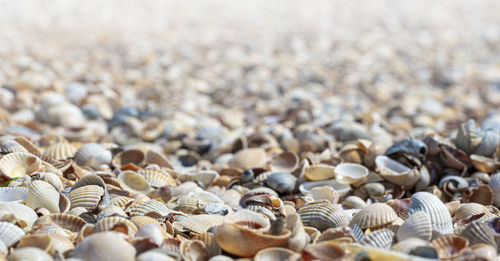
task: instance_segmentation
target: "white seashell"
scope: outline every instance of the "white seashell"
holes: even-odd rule
[[[206,187],[207,187],[212,184],[213,180],[219,176],[219,175],[216,171],[210,170],[204,170],[200,171],[183,173],[179,176],[179,180],[184,182],[185,181],[191,181],[198,182],[201,186]]]
[[[104,164],[109,165],[112,159],[112,155],[110,151],[107,150],[99,144],[95,143],[89,143],[82,146],[77,150],[75,154],[74,159],[77,165],[82,166],[89,166],[93,168],[97,168]]]
[[[70,143],[66,142],[59,142],[50,146],[45,150],[43,155],[47,156],[54,160],[66,160],[74,157],[77,150],[77,148]]]
[[[428,192],[418,192],[413,194],[410,200],[410,206],[409,213],[410,215],[418,211],[425,211],[429,215],[433,229],[437,231],[442,234],[452,234],[453,232],[452,219],[447,207],[443,203],[439,198]]]
[[[414,237],[428,241],[430,241],[432,237],[432,227],[431,220],[429,216],[426,212],[422,211],[417,211],[409,216],[405,221],[400,227],[397,232],[396,236],[398,241],[402,241],[408,238]]]
[[[500,173],[496,173],[498,174],[493,175],[490,180],[488,184],[488,185],[492,190],[494,194],[494,204],[496,207],[500,207]]]
[[[57,191],[60,191],[64,189],[64,186],[62,182],[60,177],[57,174],[49,172],[42,172],[37,174],[40,178],[42,180],[47,182],[53,186]]]
[[[123,189],[131,192],[138,193],[146,194],[152,190],[151,186],[148,183],[144,177],[138,173],[133,171],[128,170],[122,172],[118,175],[117,179]]]
[[[139,215],[143,215],[149,212],[155,212],[163,216],[165,216],[172,212],[165,204],[159,201],[155,200],[149,200],[136,204],[131,205],[130,208],[125,211],[129,212],[131,217],[132,216]]]
[[[23,221],[27,223],[28,228],[31,227],[38,218],[38,217],[35,211],[27,206],[20,203],[10,202],[8,203],[0,203],[0,211],[5,211],[5,212],[13,214],[18,219]]]
[[[19,241],[25,234],[25,233],[22,229],[15,225],[7,222],[0,222],[0,240],[3,242],[6,247],[10,247]]]
[[[201,233],[206,232],[211,228],[222,224],[224,219],[223,217],[219,215],[215,215],[201,214],[202,215],[197,215],[191,216],[181,222],[182,226],[187,229],[193,231],[197,233]]]
[[[108,260],[135,261],[136,249],[126,241],[126,237],[122,233],[112,232],[103,232],[101,233],[93,234],[87,237],[80,243],[76,246],[73,253],[73,257],[83,260],[105,261]]]
[[[384,155],[380,155],[376,157],[375,161],[377,168],[378,173],[386,180],[394,184],[404,187],[411,187],[416,184],[420,177],[420,172],[415,169],[411,169],[404,165]]]
[[[81,187],[71,191],[68,195],[69,199],[71,203],[71,208],[83,207],[89,211],[91,211],[95,209],[100,201],[104,193],[104,189],[97,185],[89,185]]]
[[[360,182],[367,179],[369,172],[367,168],[360,164],[352,163],[341,163],[335,167],[335,179],[340,183],[349,185],[355,183]]]
[[[24,203],[26,205],[33,209],[37,208],[42,207],[46,209],[52,213],[56,213],[60,212],[59,205],[60,198],[59,194],[52,185],[44,181],[39,180],[35,180],[30,184],[29,189],[28,195]]]
[[[316,181],[305,182],[298,187],[302,194],[306,195],[310,192],[312,188],[317,187],[327,186],[331,187],[340,194],[341,197],[347,194],[351,190],[351,186],[344,184],[342,184],[333,179],[330,180]]]
[[[53,259],[48,253],[37,247],[22,247],[24,248],[19,248],[15,249],[13,253],[9,255],[8,260],[11,261],[23,261],[27,260],[46,261],[52,261]],[[71,259],[67,259],[65,260],[69,260]],[[36,259],[33,258],[36,257]]]
[[[388,249],[391,247],[394,237],[394,232],[389,229],[380,229],[372,232],[364,237],[363,238],[360,242],[361,245],[367,245],[372,246],[383,249]]]
[[[0,203],[13,202],[21,202],[25,200],[27,198],[28,194],[28,189],[24,187],[0,187]]]
[[[44,169],[42,162],[39,158],[32,154],[25,152],[14,152],[6,155],[0,159],[0,174],[1,174],[9,179],[16,178],[22,178],[25,174],[29,175]]]

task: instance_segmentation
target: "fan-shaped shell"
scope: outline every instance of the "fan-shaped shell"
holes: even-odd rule
[[[52,214],[40,217],[34,224],[35,225],[48,224],[54,224],[73,232],[79,232],[82,228],[87,222],[81,218],[79,217],[67,214],[57,213],[53,213],[55,214]]]
[[[191,216],[181,222],[184,228],[185,228],[194,232],[199,233],[207,232],[210,228],[220,225],[223,223],[223,217],[219,215],[215,215],[201,214],[202,215],[197,215]]]
[[[201,171],[183,173],[179,176],[179,180],[182,181],[190,181],[199,182],[197,183],[201,185],[199,186],[207,187],[211,185],[215,178],[216,178],[220,175],[215,171],[211,170],[199,170]]]
[[[386,202],[388,205],[392,207],[398,216],[404,220],[408,217],[410,205],[410,199],[408,198],[404,198],[406,199],[397,199]]]
[[[416,169],[411,169],[404,165],[384,155],[380,155],[376,157],[375,161],[378,173],[386,180],[394,184],[404,187],[411,187],[416,184],[420,177],[420,172]]]
[[[153,170],[150,169],[146,170],[139,170],[139,174],[143,175],[145,179],[150,186],[154,188],[159,188],[165,186],[170,186],[175,187],[177,184],[174,178],[169,174],[158,170]]]
[[[76,246],[72,256],[77,259],[86,260],[104,261],[109,260],[135,261],[136,251],[134,247],[126,241],[125,237],[121,233],[113,232],[104,232],[93,234],[87,237],[80,243]]]
[[[135,224],[138,229],[146,225],[151,224],[157,225],[161,229],[161,233],[163,238],[168,238],[169,236],[162,226],[156,219],[146,216],[134,216],[130,218],[130,221]]]
[[[1,138],[0,141],[0,154],[7,154],[15,152],[29,152],[24,147],[15,140],[14,139],[6,138]]]
[[[367,168],[360,164],[352,163],[341,163],[335,167],[335,178],[339,183],[344,184],[351,184],[355,183],[360,182],[367,179],[369,172]]]
[[[303,224],[306,226],[311,226],[316,228],[321,231],[325,230],[332,227],[341,227],[345,226],[349,224],[349,217],[345,210],[342,209],[339,205],[335,205],[330,203],[321,202],[318,203],[307,205],[299,209],[297,212],[300,216]]]
[[[243,169],[263,167],[267,160],[267,156],[265,150],[261,148],[251,148],[247,149],[240,150],[235,154],[233,159],[229,162],[232,167]]]
[[[462,231],[460,235],[469,240],[470,244],[474,245],[482,243],[497,247],[497,244],[495,240],[495,235],[489,225],[481,222],[473,221]]]
[[[136,225],[129,220],[125,218],[116,216],[111,216],[113,217],[108,217],[101,219],[95,223],[95,224],[92,231],[93,234],[105,231],[110,231],[114,230],[115,226],[122,225],[126,226],[128,235],[130,236],[134,236],[137,231],[137,229]],[[120,231],[122,231],[121,228]]]
[[[10,247],[19,241],[25,234],[25,233],[22,229],[15,225],[7,222],[0,222],[0,241],[2,241],[6,247]]]
[[[70,143],[66,142],[59,142],[50,146],[45,150],[43,155],[55,160],[66,160],[74,157],[77,150],[77,148]]]
[[[431,221],[429,216],[426,212],[422,211],[417,211],[408,217],[398,230],[396,234],[398,241],[402,241],[408,238],[414,237],[422,239],[428,241],[432,238],[432,226]]]
[[[129,197],[123,196],[118,196],[111,198],[110,203],[111,205],[120,207],[120,208],[124,209],[130,203],[134,201],[134,199]]]
[[[25,205],[18,203],[12,202],[8,202],[10,203],[0,203],[0,212],[4,211],[7,213],[13,214],[16,218],[26,223],[27,228],[31,227],[38,217],[35,211],[29,207]]]
[[[95,143],[88,143],[78,148],[79,149],[75,152],[74,159],[77,165],[82,166],[89,166],[93,168],[97,168],[104,164],[108,164],[111,162],[112,158],[111,152],[107,150],[99,144]]]
[[[117,179],[123,189],[124,189],[131,192],[138,193],[147,194],[150,190],[151,192],[151,187],[143,176],[133,171],[128,170],[122,172],[118,175]]]
[[[203,242],[207,248],[209,256],[211,257],[222,254],[221,253],[221,249],[219,245],[218,245],[216,241],[215,236],[213,233],[204,232],[194,236],[193,239],[199,240]]]
[[[461,203],[455,212],[454,219],[458,221],[464,220],[468,220],[470,218],[474,216],[484,214],[483,218],[487,218],[493,216],[494,216],[486,206],[476,203]]]
[[[25,200],[27,198],[28,194],[28,189],[24,187],[0,187],[0,203],[15,202],[21,202]]]
[[[318,165],[313,165],[305,167],[304,172],[305,177],[309,180],[313,181],[317,181],[331,179],[335,177],[335,167],[327,165],[320,164]]]
[[[0,173],[8,179],[17,178],[21,178],[25,175],[30,175],[34,173],[39,171],[43,171],[44,168],[42,162],[39,158],[32,154],[25,152],[14,152],[6,155],[0,159]]]
[[[81,187],[71,191],[68,196],[71,203],[71,208],[82,207],[88,210],[88,211],[92,211],[96,208],[100,201],[104,193],[104,189],[97,185],[89,185]]]
[[[48,183],[44,181],[39,180],[35,180],[30,184],[29,188],[28,195],[24,203],[31,208],[34,209],[42,207],[48,210],[52,213],[56,213],[60,212],[59,205],[60,198],[59,193],[55,190],[53,186]]]
[[[470,245],[467,239],[463,237],[455,235],[445,235],[436,239],[431,242],[430,246],[436,249],[438,253],[440,259],[451,260],[461,255],[464,250]]]
[[[364,237],[363,238],[360,242],[361,245],[368,245],[383,249],[389,249],[392,245],[392,243],[394,239],[394,232],[389,229],[380,229],[372,232]]]
[[[127,212],[130,212],[130,216],[141,215],[143,215],[149,212],[155,212],[163,216],[164,216],[170,213],[171,211],[165,204],[159,201],[155,200],[148,200],[137,204],[133,204],[128,210],[127,208]]]
[[[398,219],[397,215],[391,207],[384,203],[374,203],[369,205],[353,216],[350,222],[351,228],[355,223],[362,229],[381,227],[382,226],[387,225]]]
[[[433,228],[442,234],[452,234],[453,232],[452,221],[451,216],[447,208],[439,198],[430,193],[426,192],[418,192],[413,194],[410,200],[410,208],[409,213],[410,215],[418,211],[425,211],[430,217]]]

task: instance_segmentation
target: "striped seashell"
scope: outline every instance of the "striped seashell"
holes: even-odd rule
[[[137,229],[136,225],[129,220],[125,218],[116,216],[111,216],[113,217],[108,217],[101,219],[95,223],[92,232],[93,234],[105,231],[115,231],[124,232],[125,229],[127,234],[130,236],[134,236],[137,231]],[[117,230],[114,229],[118,226],[118,225],[127,227],[124,229],[121,227]]]
[[[139,229],[144,226],[150,224],[154,224],[161,228],[161,233],[163,238],[169,238],[170,236],[159,222],[155,219],[151,217],[145,216],[134,216],[130,218],[130,221],[135,224],[138,229]]]
[[[473,221],[459,234],[470,241],[470,245],[482,244],[482,243],[497,247],[497,244],[495,240],[495,235],[494,233],[488,224],[482,223],[477,221]]]
[[[123,189],[130,192],[146,194],[152,189],[151,187],[143,176],[136,172],[128,170],[122,172],[118,175],[117,179]]]
[[[8,203],[0,203],[0,212],[6,212],[12,214],[18,219],[25,224],[27,229],[31,228],[31,227],[38,218],[38,216],[34,210],[27,206],[20,203],[10,202]]]
[[[331,179],[335,177],[335,167],[324,164],[320,164],[318,165],[313,165],[305,167],[304,174],[307,179],[311,181],[315,181],[326,180]]]
[[[355,214],[350,222],[351,227],[356,223],[361,229],[374,228],[381,227],[385,225],[389,225],[399,217],[397,215],[391,207],[384,203],[374,203],[366,207],[356,214]]]
[[[74,156],[75,163],[80,166],[88,166],[94,168],[98,168],[102,165],[111,163],[112,157],[111,152],[107,150],[99,144],[95,143],[88,143],[78,148]]]
[[[184,228],[197,233],[201,233],[206,232],[211,228],[222,224],[224,219],[223,217],[219,215],[215,215],[201,214],[202,215],[197,215],[191,216],[181,222],[181,223]]]
[[[121,207],[111,205],[105,207],[101,210],[98,212],[99,217],[106,217],[115,215],[118,216],[126,217],[127,215]]]
[[[65,188],[64,187],[62,180],[61,181],[62,176],[58,176],[57,174],[49,172],[42,172],[36,174],[40,179],[41,180],[45,181],[52,185],[57,191],[61,191]]]
[[[35,225],[50,224],[54,224],[59,226],[67,230],[74,232],[79,232],[87,222],[81,218],[79,217],[68,214],[56,213],[48,215],[44,216],[43,216],[37,219],[37,221],[33,224]]]
[[[420,177],[420,172],[416,169],[411,169],[395,160],[392,159],[384,155],[380,155],[375,158],[376,168],[378,173],[386,180],[391,183],[398,185],[402,187],[409,188],[413,187],[418,181]]]
[[[194,198],[190,197],[186,195],[187,196],[181,196],[177,201],[177,209],[185,213],[191,214],[198,210],[202,208],[198,203],[198,200]]]
[[[4,156],[0,159],[0,174],[8,179],[17,178],[21,178],[25,175],[30,175],[37,172],[42,171],[45,169],[40,159],[34,155],[26,152],[14,152],[8,154]]]
[[[47,234],[29,234],[22,237],[18,245],[19,248],[32,247],[36,247],[50,254],[51,255],[55,253],[54,244],[54,240],[52,236]]]
[[[6,247],[10,247],[19,241],[25,234],[25,233],[22,229],[15,225],[7,222],[0,222],[0,239]]]
[[[52,185],[44,181],[38,180],[34,180],[36,181],[32,181],[29,187],[28,195],[24,203],[26,205],[33,209],[39,208],[41,207],[46,209],[52,213],[56,213],[60,212],[59,205],[60,198],[59,194]]]
[[[453,235],[445,235],[440,237],[436,239],[431,242],[430,246],[436,249],[438,253],[439,259],[443,260],[452,260],[458,257],[466,250],[469,245],[469,243],[467,239],[463,237],[457,235]]]
[[[143,202],[131,205],[127,210],[125,211],[130,213],[130,216],[141,215],[143,215],[149,212],[156,212],[161,215],[164,216],[168,215],[168,214],[173,211],[171,210],[163,203],[159,201],[153,200],[148,200]]]
[[[68,196],[71,203],[71,208],[82,207],[86,209],[91,212],[96,209],[104,193],[104,189],[97,185],[89,185],[81,187],[71,191]]]
[[[15,152],[29,152],[23,146],[13,139],[7,138],[1,138],[0,141],[0,154],[7,154]]]
[[[135,260],[136,250],[127,240],[126,236],[120,233],[112,232],[104,232],[102,233],[96,233],[84,238],[75,248],[72,254],[72,257],[79,260],[92,260],[99,261],[110,260],[133,261]]]
[[[102,178],[97,175],[93,174],[89,174],[82,177],[72,186],[70,191],[72,191],[78,188],[88,185],[96,185],[102,187],[104,190],[104,195],[102,201],[105,205],[109,205],[110,201],[109,195],[106,184],[105,183]]]
[[[139,170],[138,173],[142,175],[150,186],[154,188],[158,188],[166,186],[170,186],[174,187],[177,186],[177,182],[175,180],[170,174],[157,170],[148,169],[146,170]]]
[[[161,167],[165,168],[174,169],[174,168],[171,162],[163,155],[159,153],[152,150],[149,150],[146,154],[145,161],[146,165],[151,164],[156,164]]]
[[[28,194],[28,189],[24,187],[0,187],[0,203],[5,203],[10,202],[14,203],[17,202],[21,202],[25,200],[27,198]]]
[[[396,236],[398,241],[402,241],[408,238],[414,237],[422,239],[427,241],[431,240],[432,236],[432,226],[431,221],[429,216],[426,212],[422,211],[417,211],[408,217],[404,223],[400,227],[397,232]]]
[[[363,238],[360,242],[361,245],[366,245],[375,247],[383,249],[389,249],[392,245],[394,238],[394,232],[389,229],[380,229],[370,233],[364,237]]]
[[[192,181],[197,182],[200,186],[207,187],[211,185],[212,183],[219,175],[216,171],[210,170],[199,170],[201,171],[183,173],[178,177],[180,181]]]
[[[492,175],[490,180],[488,183],[488,185],[492,190],[494,194],[494,204],[496,207],[500,207],[500,173],[498,173],[493,175]]]
[[[66,142],[59,142],[50,146],[44,151],[43,155],[55,160],[66,160],[74,157],[77,150],[77,148],[70,143]]]
[[[349,185],[355,183],[361,182],[367,179],[369,172],[367,168],[360,164],[352,163],[341,163],[335,167],[335,180],[340,183]]]
[[[405,198],[403,199],[399,199],[391,200],[385,203],[392,207],[397,215],[404,220],[405,220],[408,218],[410,205],[410,200],[409,198]]]
[[[110,203],[111,205],[121,207],[119,208],[125,209],[130,204],[136,200],[133,198],[128,197],[124,196],[117,196],[112,198],[111,197]]]
[[[240,150],[235,154],[233,159],[229,163],[231,167],[243,169],[263,167],[267,160],[267,156],[265,150],[261,148],[249,148]]]
[[[203,242],[198,240],[186,240],[182,242],[181,242],[180,246],[181,256],[182,256],[184,260],[206,260],[210,257],[209,256],[208,250]]]
[[[38,147],[34,145],[31,141],[26,138],[22,136],[17,136],[15,139],[15,141],[22,145],[29,153],[34,154],[41,154],[41,152],[38,148]]]
[[[454,219],[458,221],[467,220],[475,216],[480,215],[484,215],[479,219],[483,220],[488,218],[494,216],[486,206],[476,203],[461,203],[455,212]]]
[[[452,221],[451,216],[447,208],[439,198],[430,193],[426,192],[418,192],[413,194],[410,200],[410,208],[409,213],[410,215],[418,211],[424,211],[429,214],[434,231],[435,230],[442,234],[449,234],[453,233]]]
[[[209,257],[212,257],[221,254],[221,250],[220,246],[219,246],[216,241],[214,233],[204,232],[203,233],[199,233],[199,234],[194,236],[193,239],[198,240],[203,242],[207,248]]]
[[[325,230],[329,228],[341,227],[345,226],[349,224],[349,216],[339,205],[335,205],[328,202],[321,201],[309,204],[301,208],[297,211],[304,225],[314,227],[321,231]]]

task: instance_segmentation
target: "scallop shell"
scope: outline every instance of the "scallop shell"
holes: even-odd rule
[[[233,167],[243,169],[253,168],[264,167],[267,160],[267,156],[265,150],[261,148],[251,148],[247,149],[239,150],[234,156],[234,157],[230,162],[230,166]]]
[[[148,200],[143,202],[136,204],[131,205],[129,209],[125,212],[129,212],[131,217],[132,216],[139,215],[143,215],[149,212],[155,212],[163,216],[165,216],[169,214],[172,210],[168,209],[168,207],[163,203],[159,201],[155,200]]]
[[[66,160],[74,157],[77,150],[77,148],[70,143],[66,142],[59,142],[50,146],[45,150],[43,155],[55,160]]]
[[[369,228],[375,228],[390,224],[395,221],[399,217],[397,215],[391,207],[384,203],[374,203],[369,205],[353,216],[350,222],[351,228],[355,224],[359,226],[362,230]]]
[[[432,239],[432,228],[431,221],[429,216],[426,212],[422,211],[417,211],[408,217],[400,227],[397,231],[396,238],[397,236],[398,241],[402,241],[409,238],[413,237],[421,239],[428,241]]]
[[[110,203],[111,205],[121,207],[119,208],[125,209],[130,203],[134,201],[134,199],[129,197],[123,196],[118,196],[111,198]]]
[[[364,237],[363,238],[360,242],[361,245],[367,245],[372,246],[383,249],[389,249],[392,245],[392,243],[394,239],[394,232],[389,229],[380,229],[375,231],[374,231]]]
[[[375,161],[377,168],[377,172],[386,180],[394,184],[404,187],[411,187],[416,184],[420,177],[420,172],[416,169],[411,169],[404,165],[384,155],[380,155],[376,157]]]
[[[20,228],[13,224],[6,222],[0,222],[0,241],[2,241],[6,247],[10,247],[19,241],[25,234],[25,232]]]
[[[45,170],[44,169],[42,162],[39,158],[32,154],[24,152],[14,152],[6,155],[0,159],[0,173],[8,179],[17,178],[21,178],[25,175],[30,175],[36,172]]]
[[[110,231],[115,230],[116,226],[122,225],[126,227],[126,233],[130,236],[134,236],[137,231],[137,229],[136,225],[129,220],[125,218],[121,217],[113,216],[112,217],[108,217],[101,219],[95,223],[95,224],[92,231],[93,234],[105,231]],[[123,231],[120,227],[119,231]]]
[[[495,235],[492,230],[488,225],[489,224],[482,223],[475,221],[473,221],[462,231],[460,235],[469,240],[470,244],[474,245],[482,243],[490,245],[495,247],[496,249],[497,245],[495,239]]]
[[[88,185],[86,186],[80,187],[76,189],[71,191],[68,196],[70,200],[71,204],[71,208],[79,207],[83,207],[89,211],[93,211],[99,203],[104,193],[104,191],[102,187],[95,185]]]
[[[0,212],[4,211],[8,213],[12,214],[18,219],[24,222],[25,222],[27,227],[30,228],[38,218],[38,217],[35,211],[29,207],[25,205],[18,203],[12,202],[8,202],[10,203],[0,203]]]
[[[454,219],[458,221],[465,220],[467,220],[474,216],[481,215],[483,215],[482,219],[483,218],[488,218],[492,216],[494,216],[487,207],[477,203],[463,203],[462,202],[455,212]]]
[[[300,215],[302,222],[305,226],[309,226],[314,227],[321,231],[325,230],[332,227],[341,227],[345,226],[349,224],[349,217],[347,213],[340,206],[328,203],[316,203],[307,205],[299,209],[297,212]]]
[[[313,181],[317,181],[331,179],[335,177],[335,168],[331,166],[321,164],[319,165],[313,165],[305,167],[304,174],[307,179]]]
[[[151,192],[151,187],[143,176],[133,171],[128,170],[122,172],[118,175],[117,179],[123,189],[124,189],[131,192],[138,193],[147,194],[150,190]]]
[[[410,205],[410,199],[408,198],[404,199],[397,199],[386,202],[388,205],[392,207],[398,216],[404,220],[408,217]]]
[[[145,179],[151,187],[155,188],[159,188],[165,186],[170,186],[175,187],[177,184],[175,180],[170,174],[162,172],[163,171],[153,170],[139,170],[139,174],[143,175]]]
[[[29,189],[28,195],[24,203],[26,205],[33,209],[37,208],[42,207],[46,209],[52,213],[56,213],[60,212],[59,205],[60,198],[59,193],[55,190],[53,186],[48,183],[44,181],[39,180],[35,180],[30,184]]]
[[[79,232],[87,222],[82,219],[82,218],[74,216],[68,214],[54,213],[56,214],[52,214],[40,217],[34,224],[35,225],[46,224],[54,224],[59,226],[67,230],[74,232]]]
[[[207,187],[211,185],[212,183],[219,175],[216,171],[210,170],[199,170],[201,171],[183,173],[179,176],[179,180],[184,182],[185,181],[192,181],[197,182],[200,186]]]
[[[111,152],[107,150],[99,144],[95,143],[88,143],[78,148],[75,154],[74,159],[77,165],[82,166],[89,166],[93,168],[98,168],[104,164],[108,164],[111,162],[112,158]]]
[[[140,150],[134,149],[130,149],[121,152],[115,155],[112,161],[112,165],[116,168],[120,169],[122,167],[128,164],[133,164],[137,166],[141,166],[144,161],[145,157],[144,153]]]
[[[134,216],[130,218],[130,221],[134,223],[139,230],[142,226],[144,226],[150,224],[154,224],[160,227],[161,229],[161,233],[163,237],[164,238],[168,238],[170,237],[161,224],[155,219],[151,217],[145,216]]]
[[[291,261],[296,260],[300,260],[301,256],[297,253],[288,249],[280,247],[271,247],[273,248],[268,248],[260,250],[254,257],[254,261],[264,261],[283,260]]]
[[[429,214],[431,221],[433,229],[437,231],[442,234],[452,234],[453,232],[452,221],[451,216],[447,208],[439,198],[430,193],[426,192],[418,192],[413,194],[410,200],[410,208],[409,213],[410,215],[418,211],[424,211]]]
[[[476,187],[470,187],[462,191],[463,198],[465,202],[473,202],[478,203],[484,205],[492,205],[494,201],[494,195],[492,189],[487,185],[483,184]]]
[[[97,175],[93,174],[89,174],[89,175],[84,176],[77,181],[71,188],[70,192],[81,187],[88,185],[96,185],[102,187],[104,190],[104,194],[102,200],[102,201],[105,205],[109,205],[110,204],[110,200],[109,195],[106,184],[103,180],[102,178]]]
[[[85,260],[103,261],[110,260],[133,261],[135,260],[136,252],[135,248],[127,242],[125,238],[121,233],[111,232],[104,232],[102,233],[93,234],[87,237],[80,243],[76,246],[73,253],[73,257],[78,259]]]
[[[438,253],[440,259],[449,260],[456,258],[462,254],[465,249],[470,245],[467,239],[463,237],[455,235],[445,235],[436,239],[431,242],[430,246],[436,249]]]
[[[291,172],[297,168],[299,163],[299,157],[295,153],[286,151],[288,152],[284,152],[277,154],[279,155],[274,156],[270,163],[270,167],[272,171],[279,172]]]
[[[25,200],[27,198],[28,194],[28,189],[24,187],[0,187],[0,203],[4,203],[13,202],[13,203],[17,202],[21,202]]]
[[[341,163],[335,167],[335,179],[340,183],[349,185],[354,183],[361,182],[367,179],[369,172],[367,168],[360,164],[352,163]]]

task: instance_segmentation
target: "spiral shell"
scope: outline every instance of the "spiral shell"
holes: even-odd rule
[[[398,219],[397,215],[391,207],[386,204],[382,203],[374,203],[366,207],[352,217],[350,224],[351,228],[355,224],[359,226],[361,229],[374,228],[380,227],[391,223]]]
[[[452,221],[451,216],[447,208],[440,199],[430,193],[426,192],[418,192],[413,194],[410,200],[410,208],[409,213],[410,215],[418,211],[425,211],[430,217],[433,229],[437,230],[440,234],[452,234],[453,232]]]
[[[311,226],[316,228],[321,231],[325,230],[332,227],[341,227],[345,226],[349,224],[349,217],[345,210],[343,210],[340,206],[332,204],[328,202],[318,202],[320,203],[310,204],[305,206],[299,209],[297,212],[299,214],[303,224],[306,226]]]
[[[428,241],[432,238],[432,226],[431,221],[429,216],[426,212],[422,211],[417,211],[409,216],[400,227],[397,232],[396,236],[399,242],[409,238],[413,237],[422,239]]]

